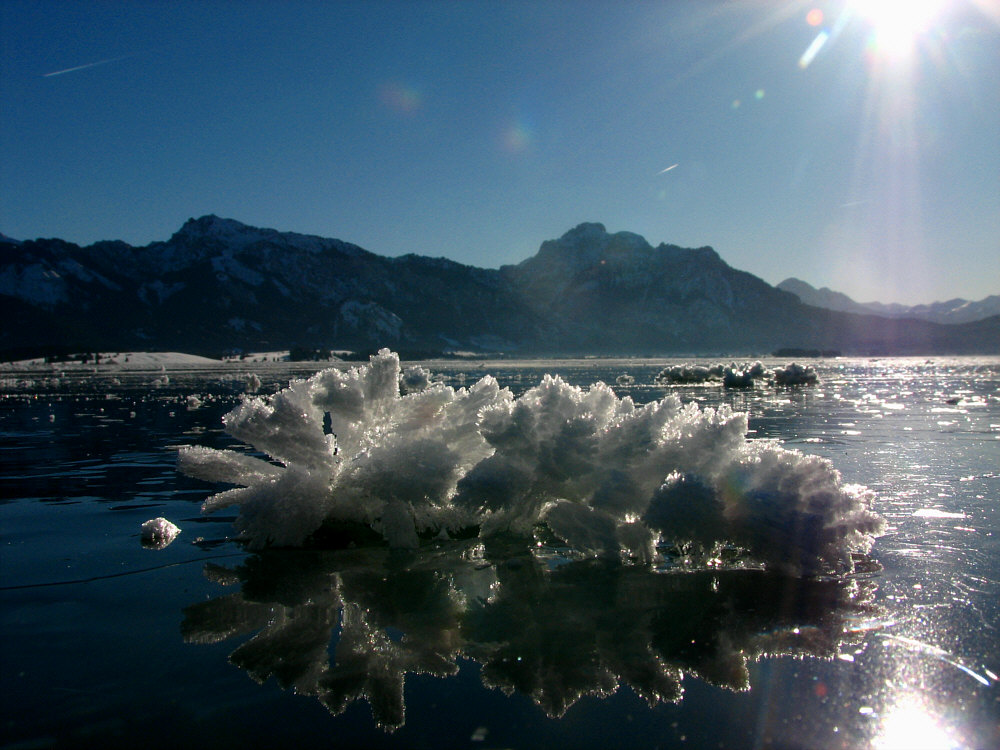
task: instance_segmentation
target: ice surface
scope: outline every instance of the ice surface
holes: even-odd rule
[[[715,549],[727,544],[738,546],[748,558],[785,573],[812,574],[852,570],[852,553],[868,552],[884,521],[870,510],[872,495],[862,488],[844,485],[829,461],[758,441],[747,441],[747,417],[726,407],[701,409],[672,395],[639,407],[601,382],[584,389],[548,375],[517,399],[490,375],[461,390],[432,381],[422,373],[407,372],[406,380],[419,388],[401,396],[399,356],[383,348],[368,364],[347,371],[328,369],[291,384],[271,397],[248,397],[223,419],[227,431],[273,460],[203,447],[183,447],[178,461],[183,472],[202,479],[238,485],[205,501],[205,512],[238,505],[237,526],[253,548],[302,545],[326,523],[352,522],[367,525],[396,547],[416,548],[421,537],[474,529],[484,538],[510,533],[528,538],[541,526],[584,554],[651,561],[659,542]]]

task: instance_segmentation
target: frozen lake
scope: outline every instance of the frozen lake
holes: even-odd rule
[[[388,747],[993,748],[1000,742],[1000,359],[818,360],[818,386],[727,390],[718,385],[660,386],[653,382],[668,360],[422,363],[450,385],[466,388],[488,373],[517,395],[554,372],[575,386],[602,380],[640,405],[670,393],[711,408],[726,404],[749,415],[749,436],[829,459],[846,481],[870,487],[889,528],[849,577],[798,578],[742,567],[725,558],[692,568],[668,553],[652,565],[622,564],[577,555],[542,537],[534,549],[471,538],[425,541],[417,551],[390,550],[378,541],[340,545],[335,534],[322,548],[249,551],[235,536],[232,510],[202,516],[200,502],[223,488],[181,475],[176,466],[178,446],[240,447],[222,428],[222,416],[238,404],[252,372],[270,394],[318,367],[258,363],[161,371],[113,368],[40,369],[0,372],[0,747]],[[182,528],[177,541],[158,551],[141,546],[140,525],[161,515]]]

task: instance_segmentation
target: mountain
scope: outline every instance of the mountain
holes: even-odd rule
[[[843,293],[833,291],[826,287],[816,289],[806,282],[793,278],[788,278],[777,285],[778,288],[796,295],[803,302],[809,305],[832,310],[897,318],[910,318],[945,324],[970,323],[1000,314],[1000,295],[992,295],[978,301],[970,301],[960,298],[914,306],[907,306],[895,303],[887,304],[876,302],[859,303]]]
[[[0,348],[23,347],[35,343],[93,348],[169,348],[200,352],[321,345],[363,348],[377,342],[439,349],[450,344],[493,347],[513,345],[493,333],[499,321],[517,325],[518,316],[505,308],[506,299],[498,294],[499,275],[444,260],[407,256],[393,259],[379,256],[346,242],[247,226],[234,221],[208,216],[190,220],[167,241],[136,248],[121,242],[103,242],[83,248],[56,240],[39,240],[0,250],[0,294],[6,308],[25,324],[0,333]]]
[[[748,273],[729,267],[712,248],[687,249],[663,244],[656,247],[630,232],[608,233],[600,223],[581,224],[558,239],[543,242],[537,254],[516,265],[488,270],[411,254],[391,259],[339,240],[258,228],[211,215],[187,221],[169,240],[137,248],[120,241],[106,241],[83,247],[57,239],[0,242],[0,349],[11,355],[29,350],[179,350],[205,354],[300,347],[366,350],[386,345],[405,352],[461,349],[522,354],[764,354],[780,347],[841,350],[846,353],[1000,353],[1000,317],[960,327],[818,309]]]
[[[608,234],[602,224],[590,223],[576,227],[557,240],[545,241],[536,255],[515,266],[501,268],[523,306],[545,322],[548,340],[567,342],[575,351],[604,352],[611,345],[621,351],[703,352],[745,350],[762,351],[772,347],[774,311],[794,308],[797,314],[803,307],[795,298],[772,287],[753,275],[730,268],[711,247],[688,249],[662,244],[655,248],[639,235],[627,232]]]

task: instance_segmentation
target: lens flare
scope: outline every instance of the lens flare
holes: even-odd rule
[[[382,104],[389,109],[404,114],[414,114],[421,108],[423,98],[419,90],[413,87],[396,82],[390,82],[380,85],[379,90],[379,98]]]
[[[822,30],[817,35],[813,41],[800,58],[798,64],[801,69],[807,68],[829,39],[831,35],[826,30]]]
[[[519,154],[528,150],[531,146],[534,140],[534,133],[529,123],[522,118],[520,118],[506,125],[501,134],[501,144],[504,150],[511,154]]]

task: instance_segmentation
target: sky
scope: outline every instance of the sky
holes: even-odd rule
[[[1000,0],[662,1],[617,0],[282,2],[3,0],[0,4],[0,232],[16,239],[56,237],[81,244],[117,238],[138,246],[167,239],[189,218],[211,213],[257,226],[337,238],[389,257],[413,252],[488,268],[519,262],[581,222],[602,222],[608,230],[638,232],[654,245],[713,246],[727,263],[775,284],[790,276],[846,293],[859,301],[919,303],[1000,292]]]

